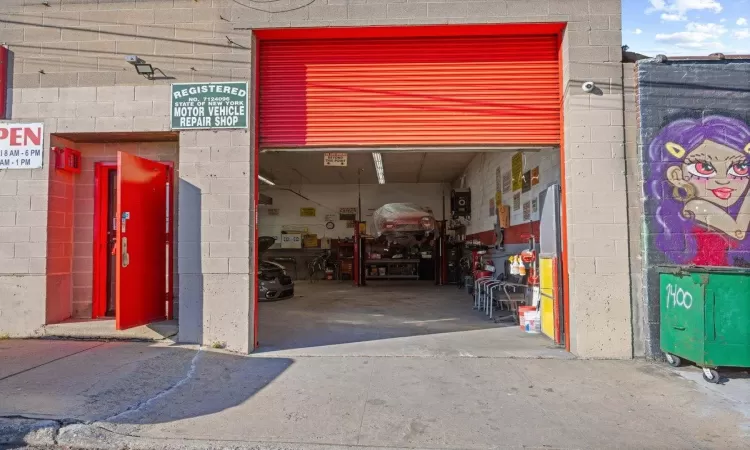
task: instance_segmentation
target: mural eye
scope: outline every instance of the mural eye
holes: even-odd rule
[[[717,173],[714,167],[711,163],[705,162],[695,162],[687,166],[687,171],[695,176],[707,178],[708,177],[712,177]]]
[[[750,165],[747,163],[739,163],[731,166],[728,172],[728,175],[739,177],[747,177],[750,173]]]

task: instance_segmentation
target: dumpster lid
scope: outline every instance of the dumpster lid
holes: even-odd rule
[[[738,267],[701,266],[689,265],[657,265],[656,269],[658,273],[667,273],[671,274],[686,273],[716,273],[735,274],[750,275],[750,268]]]

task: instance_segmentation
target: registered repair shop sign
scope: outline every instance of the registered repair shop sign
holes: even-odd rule
[[[171,95],[171,129],[243,129],[248,127],[248,82],[218,82],[216,83],[178,83],[172,84]]]

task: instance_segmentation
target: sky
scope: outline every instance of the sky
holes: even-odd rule
[[[661,54],[676,56],[700,56],[718,52],[726,54],[750,54],[750,0],[622,0],[623,8],[623,44],[628,45],[630,50],[650,56]]]

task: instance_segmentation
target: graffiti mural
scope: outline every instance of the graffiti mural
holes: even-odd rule
[[[631,238],[638,241],[635,253],[642,277],[635,276],[633,310],[635,353],[661,359],[660,338],[660,274],[666,266],[687,266],[730,267],[739,271],[750,267],[750,58],[686,59],[657,58],[639,61],[635,68],[635,119],[631,122],[637,134],[636,154],[639,159],[640,202],[632,202],[631,213],[639,211],[642,223],[631,223]],[[664,292],[674,296],[671,306],[687,308],[691,301],[674,290]]]
[[[681,119],[670,122],[660,130],[648,148],[647,168],[650,173],[646,194],[654,208],[652,231],[655,245],[670,263],[706,266],[727,266],[750,267],[750,192],[750,126],[742,120],[720,115]]]

